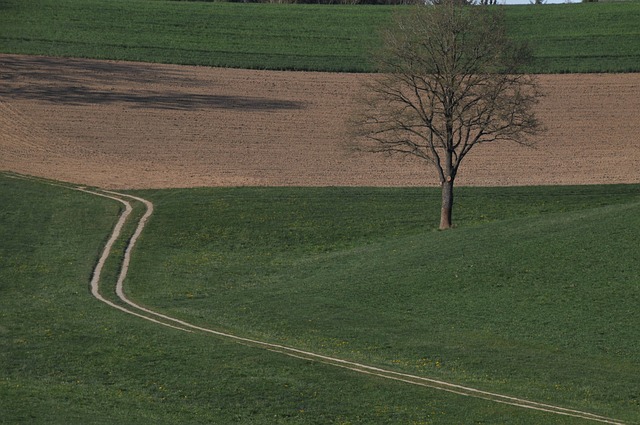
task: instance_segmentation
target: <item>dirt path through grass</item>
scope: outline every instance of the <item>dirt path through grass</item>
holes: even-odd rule
[[[203,327],[165,315],[139,305],[127,297],[124,288],[133,250],[138,239],[145,227],[148,219],[153,214],[153,203],[141,198],[110,191],[97,191],[79,187],[75,190],[118,201],[125,206],[118,220],[93,272],[91,282],[91,292],[93,296],[113,308],[160,325],[187,332],[202,332],[229,339],[245,345],[264,349],[292,357],[326,364],[360,373],[461,395],[533,410],[574,417],[602,423],[624,425],[621,421],[590,413],[527,400],[515,397],[486,391],[430,378],[402,373],[285,346],[247,338]],[[115,287],[115,291],[118,297],[126,306],[119,305],[102,296],[100,287],[101,273],[115,242],[122,237],[122,230],[126,222],[131,219],[133,209],[131,201],[139,202],[145,205],[145,213],[137,222],[136,228],[125,249],[122,265]]]

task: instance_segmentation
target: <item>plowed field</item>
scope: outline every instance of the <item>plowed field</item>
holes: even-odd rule
[[[408,186],[437,184],[435,173],[424,164],[414,160],[356,152],[350,148],[349,124],[360,83],[371,75],[259,71],[6,55],[0,55],[0,169],[107,188],[152,188],[255,185],[328,186]],[[548,130],[538,138],[534,149],[512,144],[496,144],[477,147],[463,163],[457,185],[517,185],[627,183],[640,183],[640,74],[540,75],[540,82],[546,95],[539,106],[539,116]]]

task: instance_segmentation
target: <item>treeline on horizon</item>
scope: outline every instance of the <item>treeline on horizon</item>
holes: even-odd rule
[[[420,0],[174,0],[177,1],[206,2],[217,2],[240,3],[259,3],[282,4],[315,4],[338,5],[405,5],[423,4],[424,2]]]
[[[426,0],[175,0],[173,1],[211,2],[247,3],[293,4],[314,4],[337,5],[385,5],[389,6],[398,5],[411,5],[424,4]],[[498,0],[468,0],[471,4],[493,5],[497,4]],[[606,2],[615,2],[636,1],[638,0],[580,0],[575,2],[589,3]],[[546,0],[530,0],[530,4],[541,5],[546,3]],[[463,2],[466,0],[459,0]]]

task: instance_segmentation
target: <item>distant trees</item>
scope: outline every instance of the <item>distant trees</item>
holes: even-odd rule
[[[462,6],[469,5],[493,5],[497,4],[497,0],[425,0],[421,2],[415,4],[427,4],[438,5],[443,4],[449,2],[458,5]]]
[[[387,5],[412,5],[439,4],[448,0],[225,0],[231,2],[254,3],[267,3],[290,4],[346,4]],[[453,0],[463,4],[490,5],[497,5],[497,0]],[[203,1],[214,1],[212,0],[200,0]]]
[[[415,10],[398,17],[395,24],[385,35],[384,48],[379,61],[379,68],[384,72],[365,88],[367,93],[358,122],[359,134],[366,150],[374,152],[409,155],[433,166],[442,189],[440,228],[446,229],[452,226],[453,195],[454,183],[463,160],[475,146],[490,142],[507,141],[528,144],[527,137],[540,129],[533,111],[539,93],[534,76],[517,73],[530,56],[528,50],[515,44],[507,38],[501,10],[494,8],[462,6],[460,0],[445,0],[436,5],[416,6]]]
[[[232,2],[255,3],[272,3],[295,4],[350,4],[387,5],[411,5],[420,4],[421,0],[226,0]]]

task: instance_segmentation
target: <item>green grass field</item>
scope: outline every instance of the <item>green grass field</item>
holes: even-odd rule
[[[248,68],[367,72],[374,70],[369,59],[371,50],[379,41],[379,28],[389,22],[395,8],[378,6],[332,6],[182,2],[163,0],[0,0],[0,52],[126,60]],[[535,49],[535,62],[526,71],[541,73],[580,72],[640,72],[640,2],[581,4],[506,7],[507,20],[513,37],[526,41]]]
[[[640,185],[508,188],[458,188],[454,215],[458,228],[447,232],[436,231],[440,196],[436,189],[310,188],[241,188],[143,191],[135,193],[155,202],[156,211],[134,254],[127,290],[133,300],[199,325],[386,368],[640,423],[640,245]],[[88,288],[91,271],[121,208],[117,202],[45,183],[15,179],[0,173],[0,423],[59,424],[198,424],[584,424],[584,420],[523,409],[363,375],[202,334],[167,329],[116,311],[92,298]],[[376,28],[388,21],[393,8],[257,5],[136,0],[0,0],[0,52],[255,68],[372,71],[367,52],[377,43]],[[512,36],[530,42],[537,52],[532,72],[640,72],[640,2],[507,7]],[[112,258],[104,274],[107,287],[115,279],[119,259]],[[122,254],[124,238],[114,254]]]
[[[640,422],[638,393],[640,324],[640,249],[638,245],[640,198],[638,185],[538,188],[460,188],[456,231],[437,232],[438,193],[435,189],[301,188],[262,188],[167,190],[136,192],[154,202],[157,209],[136,250],[126,291],[136,301],[200,325],[380,366],[613,417],[633,423]],[[0,176],[0,423],[115,423],[362,424],[469,423],[578,424],[586,421],[527,410],[375,378],[234,343],[225,339],[164,328],[111,309],[92,298],[87,288],[91,270],[120,209],[117,203],[63,188]]]

